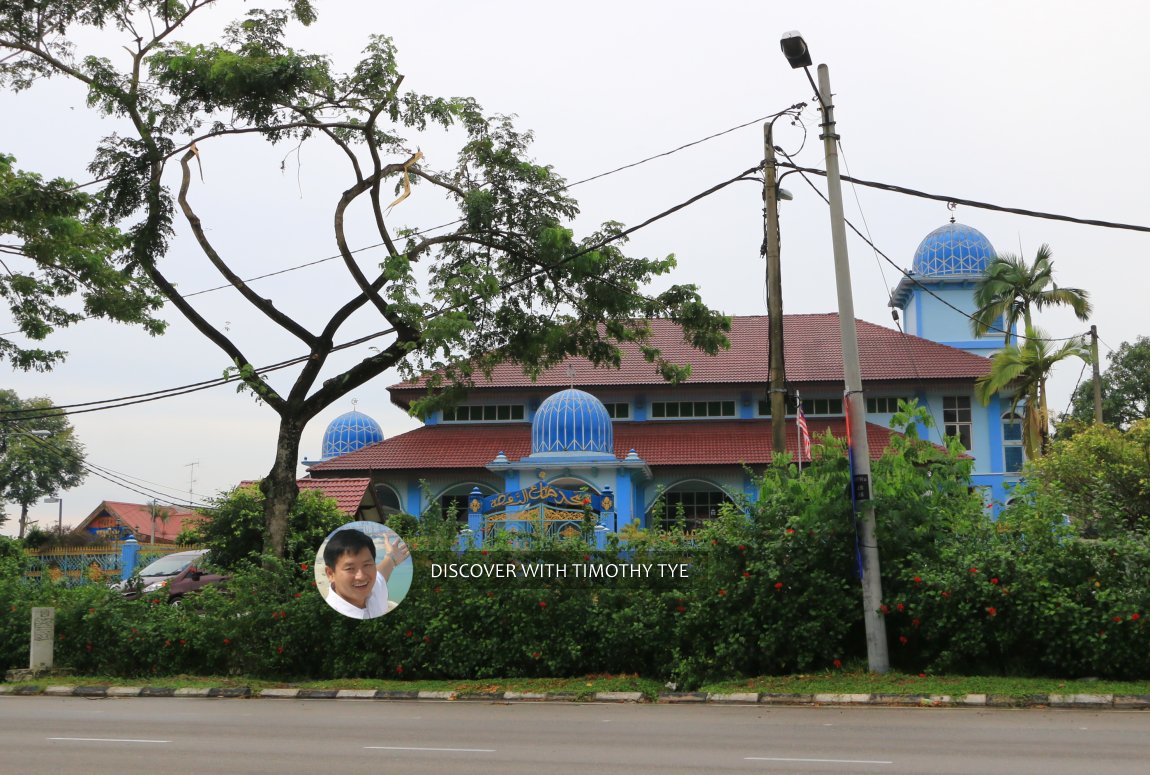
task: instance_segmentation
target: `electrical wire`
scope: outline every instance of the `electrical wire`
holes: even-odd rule
[[[190,509],[199,509],[210,508],[210,505],[195,503],[191,499],[175,498],[169,493],[135,483],[124,478],[137,479],[128,475],[121,475],[90,462],[74,450],[57,445],[49,439],[40,438],[28,429],[17,425],[14,431],[33,440],[34,443],[52,450],[58,454],[68,456],[88,472],[104,480],[150,499],[154,499],[165,504],[185,506]]]
[[[557,189],[562,191],[630,169],[660,158],[666,157],[700,144],[786,113],[794,108],[760,117],[681,145],[677,147],[568,184]],[[341,253],[295,265],[279,270],[247,278],[241,281],[246,284],[311,267],[342,258]],[[464,223],[465,219],[461,218],[449,222],[411,233],[411,237],[424,236],[448,227]],[[184,299],[233,288],[232,284],[225,284],[184,294]],[[386,246],[382,241],[348,251],[353,255]],[[21,334],[20,329],[1,333],[0,337]],[[82,185],[86,186],[109,179],[102,178]],[[90,320],[91,315],[80,320]]]
[[[1030,217],[1074,223],[1082,225],[1150,233],[1150,226],[1083,218],[1072,216],[1001,205],[949,195],[934,194],[906,187],[845,176],[841,176],[842,180],[877,189],[943,202],[951,202],[976,208],[1021,215]],[[801,167],[792,161],[788,163],[779,162],[779,166],[788,167],[797,171],[826,176],[826,171],[815,168]]]
[[[867,233],[868,241],[871,245],[874,258],[884,285],[888,293],[888,298],[893,297],[893,291],[887,279],[877,251],[873,245],[870,229],[857,192],[857,188],[852,179],[851,184],[851,188],[864,228]],[[841,139],[836,141],[838,147],[848,174],[847,180],[851,180],[849,175],[850,171],[850,166]]]
[[[954,311],[972,321],[976,320],[973,316],[943,298],[921,282],[915,275],[899,266],[884,252],[880,249],[849,220],[844,217],[844,221],[853,231],[888,263],[920,289]],[[1052,343],[1080,339],[1086,332],[1068,337],[1054,338],[1033,337],[1024,334],[1012,333],[993,325],[988,325],[987,330],[999,333],[1019,339]],[[806,175],[808,168],[800,168],[792,163],[786,164],[780,162],[780,166],[788,166],[794,171],[799,173],[811,188],[829,205],[829,200]],[[827,174],[822,170],[823,175]]]
[[[239,375],[230,375],[181,386],[128,396],[32,410],[0,410],[0,423],[93,412],[145,403],[194,392],[241,380]],[[693,204],[746,177],[761,168],[757,166],[744,171],[733,177],[707,189],[672,207],[638,224],[581,249],[551,265],[540,268],[501,284],[498,290],[505,291],[521,283],[527,282],[553,270],[583,255],[598,250]],[[330,353],[338,352],[395,332],[395,328],[391,327],[332,347]],[[311,355],[305,355],[253,370],[260,375],[285,368],[308,360]],[[463,304],[456,304],[423,316],[424,322],[459,308]],[[656,302],[652,298],[624,289],[620,289],[649,302]]]
[[[1063,417],[1069,415],[1071,407],[1073,403],[1074,396],[1080,384],[1085,371],[1085,369],[1088,364],[1084,361],[1075,384],[1071,391],[1065,411],[1062,414]]]

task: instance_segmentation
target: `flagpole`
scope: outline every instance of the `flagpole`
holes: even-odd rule
[[[801,393],[797,390],[795,391],[796,401],[796,425],[797,453],[796,457],[798,462],[798,473],[801,478],[803,468],[803,445],[801,425],[799,417],[801,410]]]

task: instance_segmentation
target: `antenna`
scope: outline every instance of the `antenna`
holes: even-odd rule
[[[189,463],[184,466],[189,468],[189,501],[194,501],[194,485],[197,480],[195,478],[195,467],[199,465],[200,461],[199,460]]]

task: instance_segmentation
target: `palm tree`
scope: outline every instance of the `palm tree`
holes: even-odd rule
[[[1051,371],[1056,364],[1070,357],[1078,357],[1089,362],[1090,352],[1087,343],[1077,338],[1066,341],[1057,349],[1053,349],[1046,332],[1028,326],[1023,343],[1009,345],[991,358],[991,372],[976,382],[976,395],[985,407],[998,391],[1014,388],[1010,408],[1012,415],[1023,402],[1023,446],[1026,456],[1032,459],[1040,454],[1045,454],[1049,441],[1049,418],[1046,382]]]
[[[1006,254],[994,258],[989,264],[986,276],[981,280],[975,290],[974,300],[978,308],[972,316],[972,331],[976,337],[983,336],[993,327],[997,319],[1002,316],[1007,334],[1005,344],[1010,345],[1010,332],[1020,319],[1026,331],[1032,327],[1031,311],[1053,306],[1069,306],[1080,320],[1086,321],[1092,311],[1087,291],[1075,288],[1060,288],[1053,280],[1052,251],[1046,243],[1039,248],[1033,264],[1028,264],[1022,257]]]

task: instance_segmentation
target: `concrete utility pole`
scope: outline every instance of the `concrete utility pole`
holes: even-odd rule
[[[765,153],[764,176],[764,211],[766,219],[766,257],[770,388],[769,395],[772,429],[772,452],[778,454],[786,451],[786,423],[783,312],[778,207],[778,193],[776,157],[773,141],[773,119],[764,124],[764,143]]]
[[[866,417],[849,265],[837,148],[838,136],[836,132],[828,67],[821,63],[817,68],[820,105],[823,114],[822,135],[825,150],[831,225],[845,382],[855,475],[865,486],[859,537],[862,563],[864,616],[867,643],[868,665],[871,672],[884,673],[889,671],[889,658],[885,622],[879,610],[882,603],[882,589],[874,507],[870,497],[870,457],[866,426]]]
[[[1100,367],[1100,360],[1098,344],[1098,337],[1096,325],[1092,325],[1090,329],[1091,343],[1091,354],[1093,378],[1093,386],[1094,420],[1096,424],[1103,424],[1102,401]]]

